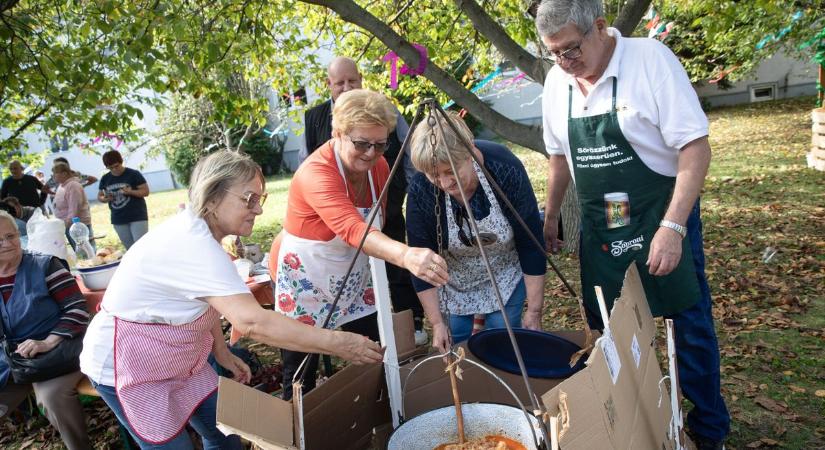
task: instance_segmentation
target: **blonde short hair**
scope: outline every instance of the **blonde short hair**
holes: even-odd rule
[[[12,224],[15,230],[19,231],[19,227],[18,226],[17,221],[14,217],[4,210],[0,210],[0,220],[5,220]]]
[[[355,89],[341,94],[335,102],[332,114],[332,128],[334,137],[351,132],[356,127],[384,126],[391,133],[395,128],[398,111],[386,96],[377,92],[364,89]]]
[[[472,147],[474,138],[472,133],[460,116],[454,112],[447,112],[448,119],[434,111],[435,124],[430,125],[425,117],[419,123],[410,139],[410,155],[411,161],[417,170],[426,174],[433,174],[438,164],[449,164],[449,154],[458,165],[472,158],[465,145],[465,141]],[[430,136],[434,132],[436,137],[434,149],[430,141]],[[459,134],[454,132],[447,122],[447,120],[451,122]]]
[[[265,180],[259,165],[252,160],[250,156],[244,153],[222,150],[210,154],[200,159],[192,173],[188,193],[191,209],[198,217],[206,218],[211,211],[210,208],[222,201],[231,187],[238,183],[243,183],[258,177],[264,186]]]
[[[71,175],[72,171],[70,167],[67,163],[60,162],[53,164],[52,171],[54,173],[67,173]]]

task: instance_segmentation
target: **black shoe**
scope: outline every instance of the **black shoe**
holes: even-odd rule
[[[716,441],[697,434],[690,431],[691,430],[686,430],[687,434],[694,443],[697,450],[725,450],[724,440],[720,441]]]

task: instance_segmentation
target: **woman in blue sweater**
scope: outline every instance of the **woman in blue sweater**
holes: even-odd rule
[[[546,262],[545,255],[535,244],[493,188],[462,143],[473,142],[473,151],[505,193],[521,218],[543,245],[543,235],[535,195],[523,165],[506,147],[489,141],[475,140],[463,120],[456,115],[451,115],[450,120],[461,135],[455,135],[443,117],[438,116],[435,124],[420,123],[411,139],[411,159],[418,172],[408,188],[407,217],[408,246],[426,247],[438,252],[439,233],[442,241],[442,256],[447,260],[450,278],[440,295],[437,288],[413,276],[413,283],[426,315],[433,328],[433,346],[444,353],[451,347],[450,333],[454,344],[470,338],[474,314],[484,314],[486,328],[505,327],[501,311],[463,204],[459,180],[478,227],[480,237],[505,305],[505,312],[512,326],[540,330]],[[456,171],[451,170],[448,153],[456,164]],[[521,316],[526,300],[527,310],[523,320]],[[430,136],[436,134],[435,146],[431,143]]]

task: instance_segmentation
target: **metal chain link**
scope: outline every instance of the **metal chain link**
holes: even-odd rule
[[[433,189],[435,204],[436,229],[437,247],[437,253],[443,257],[445,255],[443,243],[443,229],[441,219],[440,190],[437,185],[438,167],[438,163],[436,154],[437,148],[437,136],[436,132],[437,124],[434,107],[430,106],[427,118],[427,124],[430,128],[429,141],[432,159],[432,168],[435,178],[433,181]],[[444,307],[446,314],[446,326],[449,331],[450,311],[446,286],[436,289],[440,296],[444,301]]]

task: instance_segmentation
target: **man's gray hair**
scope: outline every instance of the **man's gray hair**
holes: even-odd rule
[[[581,33],[586,33],[590,28],[596,19],[604,15],[602,0],[544,0],[539,7],[536,17],[535,22],[540,36],[551,36],[555,34],[562,28],[569,23],[574,24]]]

